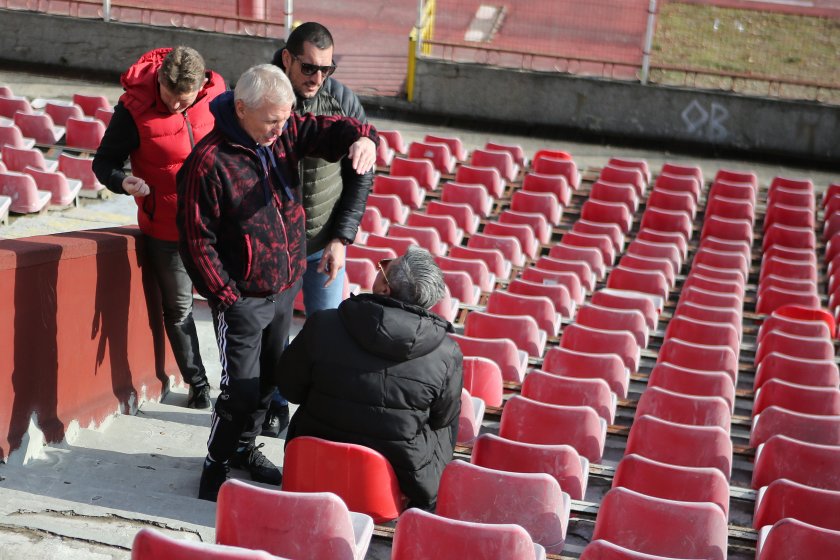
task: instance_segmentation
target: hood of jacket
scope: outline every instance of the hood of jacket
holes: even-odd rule
[[[256,147],[256,143],[247,133],[240,124],[236,114],[234,102],[234,91],[228,90],[216,97],[210,104],[210,109],[215,119],[216,126],[231,142],[254,149]]]
[[[339,317],[352,338],[367,352],[386,359],[397,361],[407,361],[427,354],[435,350],[454,329],[448,321],[421,307],[404,303],[390,297],[374,294],[364,294],[357,296],[353,296],[341,303],[338,309]]]

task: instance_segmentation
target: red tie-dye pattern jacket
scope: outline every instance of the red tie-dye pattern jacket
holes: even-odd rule
[[[262,163],[258,145],[239,126],[234,110],[233,92],[225,92],[210,105],[217,121],[214,130],[197,144],[178,174],[178,211],[179,247],[182,258],[197,290],[216,310],[224,310],[242,296],[269,296],[287,289],[301,278],[306,267],[305,217],[301,202],[301,186],[297,166],[303,157],[312,156],[332,161],[338,161],[358,138],[365,136],[377,143],[376,130],[371,126],[347,117],[302,115],[292,114],[280,138],[268,149],[263,148],[268,163],[276,168],[276,172]]]

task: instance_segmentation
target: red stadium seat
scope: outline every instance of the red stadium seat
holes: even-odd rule
[[[555,312],[562,317],[569,318],[573,315],[573,311],[575,307],[575,303],[570,294],[569,289],[566,285],[554,284],[545,284],[522,279],[514,279],[508,285],[508,290],[510,293],[531,296],[539,296],[546,297],[552,302]]]
[[[95,117],[96,109],[112,109],[112,106],[105,96],[97,95],[90,95],[75,93],[72,98],[72,102],[80,106],[87,117]]]
[[[459,560],[466,558],[477,560],[491,560],[497,558],[503,558],[511,560],[545,560],[545,551],[541,546],[534,543],[526,531],[520,525],[479,523],[455,520],[432,514],[417,508],[411,508],[402,515],[397,524],[392,547],[392,560],[414,560],[429,558],[440,560]]]
[[[597,280],[603,279],[606,273],[602,255],[599,249],[595,247],[584,247],[566,244],[561,241],[552,245],[549,251],[549,257],[555,259],[569,261],[580,261],[587,264]]]
[[[501,370],[495,362],[487,358],[475,356],[463,357],[464,387],[470,394],[483,400],[487,406],[500,407],[503,401],[503,379]]]
[[[768,205],[764,220],[764,228],[765,230],[771,225],[776,223],[793,227],[814,228],[816,219],[813,209],[787,205],[778,202]]]
[[[365,258],[356,258],[346,257],[345,262],[346,273],[349,281],[360,286],[364,290],[368,291],[372,290],[373,284],[378,273],[378,269],[372,261]]]
[[[456,161],[452,154],[448,145],[443,143],[414,141],[410,144],[408,150],[408,157],[412,159],[426,159],[432,162],[434,169],[441,174],[451,174],[455,168]]]
[[[740,340],[738,332],[732,324],[727,322],[710,322],[679,315],[674,315],[668,325],[665,332],[665,338],[676,338],[688,342],[714,346],[729,346],[737,355],[740,348]]]
[[[504,380],[519,383],[523,380],[527,363],[527,353],[518,349],[513,341],[506,337],[494,339],[484,338],[478,338],[454,334],[451,336],[458,344],[464,356],[475,356],[489,359],[498,365],[502,373]]]
[[[220,489],[216,514],[216,540],[218,544],[265,551],[278,556],[293,558],[308,557],[333,558],[337,560],[361,560],[365,557],[374,528],[373,521],[368,515],[350,512],[344,502],[337,495],[327,492],[310,493],[281,491],[248,484],[232,478],[224,483]]]
[[[572,406],[589,406],[602,418],[609,424],[613,424],[615,419],[616,405],[616,397],[605,380],[597,378],[585,378],[562,376],[545,372],[540,370],[532,370],[525,378],[521,391],[521,395],[533,400],[550,404]]]
[[[594,328],[579,324],[573,324],[566,327],[563,331],[560,342],[560,347],[576,351],[590,353],[608,352],[618,354],[626,367],[632,372],[638,371],[640,355],[640,350],[635,337],[630,331],[622,330],[607,330]]]
[[[731,421],[731,406],[720,396],[708,396],[688,395],[649,385],[642,393],[637,405],[636,416],[648,415],[674,423],[697,426],[717,426],[729,432]]]
[[[440,179],[440,171],[436,170],[430,160],[399,157],[395,157],[391,163],[390,171],[390,175],[396,177],[413,177],[417,182],[420,187],[426,191],[433,191],[437,190]]]
[[[675,192],[682,192],[689,193],[694,200],[695,205],[699,202],[702,188],[702,180],[699,180],[698,177],[689,175],[680,175],[669,173],[663,171],[656,179],[654,185],[654,189],[660,188]]]
[[[596,222],[580,218],[572,225],[571,232],[592,235],[606,235],[610,240],[616,256],[623,251],[625,236],[618,224],[605,222]]]
[[[687,258],[688,254],[688,242],[682,235],[676,232],[665,232],[648,228],[643,228],[638,231],[634,241],[644,241],[650,243],[656,243],[664,245],[671,245],[676,249],[679,256],[680,262],[684,262]]]
[[[399,238],[412,238],[416,240],[420,246],[427,250],[433,255],[445,255],[448,248],[447,244],[442,241],[439,231],[433,227],[409,225],[394,224],[389,228],[388,235]]]
[[[659,351],[658,361],[666,361],[682,367],[702,369],[708,371],[722,371],[728,374],[733,383],[737,383],[738,360],[737,355],[729,346],[717,345],[705,345],[686,341],[676,338],[667,338],[662,344]]]
[[[709,560],[725,560],[727,556],[727,542],[728,532],[726,515],[720,508],[711,503],[675,501],[645,495],[626,488],[618,487],[609,491],[602,500],[592,537],[593,542],[604,541],[658,558],[664,557],[679,558],[703,558]]]
[[[583,286],[577,273],[543,269],[530,266],[525,268],[522,272],[521,278],[527,281],[549,285],[557,285],[565,287],[575,305],[579,305],[584,301],[585,295]]]
[[[708,195],[709,198],[716,197],[723,197],[731,199],[740,199],[755,204],[756,202],[756,190],[748,183],[719,180],[712,183]]]
[[[114,109],[111,107],[105,108],[97,108],[93,116],[95,119],[99,120],[105,124],[107,129],[108,124],[109,125],[114,113]]]
[[[429,142],[446,144],[449,148],[452,155],[457,161],[461,162],[466,161],[467,153],[462,141],[456,137],[451,137],[427,134],[424,137],[424,142]]]
[[[646,184],[649,184],[651,180],[651,173],[647,161],[643,159],[616,157],[611,157],[608,161],[608,165],[634,169],[641,171]]]
[[[765,442],[772,436],[781,434],[805,442],[826,445],[833,445],[840,446],[840,415],[833,416],[809,414],[791,411],[773,404],[754,416],[750,433],[750,444],[753,448]]]
[[[384,236],[369,234],[366,240],[366,244],[370,247],[387,248],[391,249],[399,255],[403,254],[407,251],[409,246],[414,245],[421,245],[416,239],[407,237],[396,237],[392,235]]]
[[[400,490],[396,476],[388,460],[378,452],[360,445],[330,441],[308,436],[300,436],[293,439],[286,445],[284,458],[282,490],[294,492],[331,492],[338,495],[347,505],[349,510],[370,515],[377,524],[395,519],[405,507],[405,499]]]
[[[691,215],[687,212],[666,210],[651,206],[648,206],[642,216],[640,228],[648,228],[661,231],[670,231],[677,232],[683,235],[687,241],[692,238],[693,226]]]
[[[64,126],[56,125],[50,115],[46,113],[25,113],[19,112],[14,115],[14,122],[20,129],[23,136],[34,139],[37,143],[51,145],[57,144],[64,136],[65,130]]]
[[[594,199],[588,199],[582,206],[580,215],[582,219],[595,222],[610,223],[616,224],[620,227],[623,234],[627,234],[631,230],[633,223],[633,216],[630,210],[623,203],[602,201]]]
[[[497,169],[502,177],[505,181],[512,182],[516,180],[520,170],[520,166],[515,161],[511,152],[504,150],[480,149],[475,149],[472,153],[470,162],[472,166],[479,167],[488,167]]]
[[[791,411],[817,415],[840,415],[840,391],[835,387],[825,387],[805,385],[791,382],[780,379],[769,379],[763,383],[756,393],[753,408],[753,415],[761,413],[764,409],[770,406],[779,406]]]
[[[410,211],[399,196],[395,194],[381,194],[372,192],[368,195],[367,206],[378,208],[383,218],[387,219],[392,223],[405,223]]]
[[[437,265],[444,271],[462,271],[469,275],[474,285],[480,288],[480,291],[487,292],[492,291],[496,280],[495,276],[485,261],[474,258],[460,258],[449,256],[440,256],[436,258]]]
[[[675,365],[659,359],[652,370],[648,380],[648,388],[661,387],[670,391],[687,395],[720,397],[726,401],[730,410],[734,410],[735,396],[735,388],[729,375],[722,371],[710,371],[694,369]]]
[[[484,415],[486,405],[483,400],[477,397],[472,397],[466,389],[462,387],[461,394],[461,402],[457,437],[455,442],[459,445],[468,446],[475,440],[479,433]]]
[[[530,260],[536,257],[539,249],[539,243],[532,228],[523,224],[516,224],[488,221],[485,226],[481,234],[475,234],[476,236],[485,235],[507,237],[513,237],[517,239],[519,243],[520,249]]]
[[[676,423],[648,415],[635,417],[628,439],[625,454],[635,453],[654,460],[670,464],[692,467],[710,467],[719,469],[728,480],[731,473],[733,447],[729,432],[718,426],[695,426]]]
[[[515,342],[518,349],[526,352],[531,356],[541,356],[545,348],[546,340],[546,332],[540,329],[538,324],[534,318],[526,315],[511,316],[479,311],[471,311],[465,320],[464,335],[479,338],[508,338]]]
[[[36,141],[32,138],[24,138],[19,128],[12,122],[4,122],[0,121],[0,147],[7,144],[16,148],[27,149],[33,149]]]
[[[71,117],[66,120],[65,144],[69,147],[92,152],[97,150],[104,135],[106,127],[102,122],[94,118],[75,119]]]
[[[599,179],[594,182],[590,191],[589,200],[596,200],[623,204],[631,213],[635,213],[638,209],[639,205],[639,198],[634,187],[630,184],[622,184],[605,181]]]
[[[379,235],[385,235],[390,225],[390,220],[383,217],[380,211],[376,206],[368,205],[366,207],[360,223],[360,231],[363,231],[367,233],[373,233]]]
[[[737,330],[739,341],[742,337],[742,314],[740,310],[729,307],[716,307],[699,304],[688,300],[681,300],[675,309],[674,317],[681,316],[703,321],[715,323],[728,323]]]
[[[778,479],[784,478],[813,487],[836,491],[840,491],[840,446],[815,444],[800,441],[784,435],[774,435],[757,449],[752,479],[752,488],[756,490]]]
[[[471,165],[460,165],[456,171],[455,178],[455,182],[466,184],[478,184],[483,185],[489,194],[495,198],[499,198],[503,196],[505,188],[505,181],[500,172],[496,169],[492,167],[482,167]]]
[[[394,249],[382,247],[370,247],[352,244],[347,247],[346,254],[347,258],[361,259],[365,259],[375,264],[384,259],[389,259],[396,258],[398,255]]]
[[[452,203],[435,200],[431,200],[427,202],[426,211],[429,215],[446,216],[451,216],[455,221],[456,225],[466,233],[471,235],[477,231],[480,220],[471,206],[465,203]]]
[[[563,208],[551,193],[532,192],[521,190],[515,190],[511,197],[510,209],[518,212],[539,213],[543,215],[550,225],[555,226],[559,224],[562,216]]]
[[[481,292],[481,287],[473,282],[472,278],[466,271],[458,270],[442,270],[445,283],[452,297],[456,298],[465,305],[477,305]]]
[[[9,208],[11,212],[23,214],[40,212],[50,203],[52,192],[38,190],[35,180],[29,175],[13,171],[0,172],[0,195],[11,198],[11,204]]]
[[[395,150],[389,146],[387,138],[379,135],[379,142],[377,146],[377,150],[376,167],[386,168],[389,167],[396,154]]]
[[[77,198],[82,186],[80,181],[72,179],[67,179],[63,173],[59,172],[49,172],[29,167],[25,171],[35,180],[38,190],[50,192],[51,196],[50,204],[55,207],[66,207],[77,203]]]
[[[746,171],[734,170],[722,168],[718,170],[714,178],[714,182],[722,180],[737,182],[750,183],[756,190],[758,187],[758,179],[756,174],[752,171]]]
[[[572,190],[577,190],[580,185],[581,175],[578,170],[576,163],[570,159],[562,159],[550,157],[537,157],[536,154],[532,164],[532,171],[544,175],[564,175],[569,186]]]
[[[780,353],[788,356],[813,360],[829,360],[834,358],[834,347],[832,341],[823,337],[807,337],[794,335],[778,330],[774,330],[765,334],[757,346],[755,353],[754,365],[758,366],[766,356],[772,352]]]
[[[528,443],[545,444],[565,444],[570,445],[592,462],[599,462],[603,455],[607,423],[589,406],[571,406],[553,405],[539,402],[515,394],[506,402],[503,412],[499,432],[500,437]]]
[[[609,182],[623,184],[632,184],[638,196],[642,198],[646,191],[647,183],[643,174],[639,169],[626,168],[608,164],[601,169],[598,179]]]
[[[583,261],[560,259],[549,257],[540,257],[536,264],[538,269],[562,272],[571,272],[575,274],[580,278],[582,286],[587,290],[591,292],[595,288],[596,278],[588,262]]]
[[[556,336],[560,327],[560,318],[555,309],[554,304],[548,297],[525,295],[502,291],[494,291],[487,300],[486,312],[500,315],[526,315],[532,317],[537,323],[538,327],[552,337]]]
[[[477,438],[472,451],[471,462],[484,467],[513,472],[545,473],[557,480],[564,492],[568,493],[572,499],[583,500],[587,486],[589,461],[569,445],[534,444],[505,439],[493,434],[483,434]]]
[[[705,217],[701,234],[701,238],[705,238],[711,236],[726,240],[741,241],[751,245],[753,238],[753,228],[750,220],[736,219],[730,219],[712,215]]]
[[[619,264],[609,274],[606,284],[608,288],[641,292],[654,295],[663,301],[667,301],[669,292],[669,287],[667,278],[661,271],[655,270],[644,270],[626,266]]]
[[[412,208],[421,208],[425,197],[425,190],[421,188],[415,177],[404,176],[382,175],[377,174],[374,178],[373,187],[373,194],[382,195],[395,195],[399,198],[401,203]],[[395,223],[405,223],[398,220],[391,220]]]
[[[772,274],[791,279],[801,279],[816,282],[818,278],[817,265],[809,260],[791,260],[780,257],[773,256],[767,257],[766,254],[761,263],[759,281],[763,280],[767,275]]]
[[[571,200],[572,192],[565,175],[549,175],[537,173],[526,173],[523,179],[521,191],[533,193],[540,193],[553,194],[560,205],[567,206]]]
[[[779,379],[795,383],[817,387],[836,387],[840,382],[840,374],[837,363],[832,359],[807,359],[774,352],[765,355],[756,370],[754,388],[757,389],[770,379]]]
[[[765,526],[772,525],[785,518],[791,518],[820,527],[840,532],[840,491],[826,490],[809,486],[785,479],[779,479],[772,482],[767,486],[760,489],[755,504],[755,513],[753,519],[753,528],[759,530]]]
[[[621,309],[605,307],[592,303],[588,303],[580,308],[575,319],[575,323],[581,325],[603,330],[618,330],[631,332],[635,338],[637,345],[643,348],[647,347],[649,332],[645,317],[639,309]]]
[[[552,347],[547,350],[542,366],[542,370],[558,375],[585,378],[597,378],[605,380],[613,391],[621,398],[626,398],[629,384],[629,372],[620,356],[614,353],[598,353],[582,352],[559,347]]]
[[[479,184],[471,184],[455,182],[449,182],[444,185],[442,190],[441,201],[447,203],[452,203],[465,204],[472,208],[473,212],[482,217],[486,217],[491,214],[493,203],[493,199],[483,185]]]
[[[493,247],[492,240],[477,238],[472,245],[467,247],[461,246],[455,246],[450,249],[450,256],[458,258],[471,259],[480,259],[487,263],[490,271],[494,273],[497,279],[504,280],[510,277],[512,264],[499,249]],[[517,242],[514,238],[510,238],[511,246],[514,246],[513,242]],[[480,234],[473,234],[471,240]],[[480,245],[491,245],[486,248]]]
[[[30,167],[47,171],[55,171],[57,168],[57,160],[47,160],[41,151],[36,148],[17,148],[11,145],[5,144],[0,149],[2,156],[2,160],[8,171],[25,173],[27,167]]]
[[[604,265],[611,265],[615,262],[616,251],[613,241],[607,234],[597,234],[585,233],[577,231],[568,231],[562,235],[561,241],[565,244],[580,247],[593,247],[598,249],[601,253]]]
[[[724,514],[728,517],[730,494],[729,483],[720,471],[714,468],[690,467],[669,464],[653,460],[637,454],[630,454],[624,456],[617,466],[611,488],[623,487],[648,496],[684,502],[710,502],[720,507]]]
[[[788,247],[808,249],[816,249],[816,235],[813,228],[789,226],[779,223],[775,223],[766,228],[762,244],[762,249],[765,250],[773,245],[778,244]]]
[[[645,322],[649,330],[654,330],[657,324],[659,314],[655,304],[653,298],[643,294],[634,292],[617,290],[603,289],[593,293],[590,301],[594,304],[607,308],[632,310],[633,309],[640,311],[645,319]]]
[[[489,141],[485,143],[485,150],[491,150],[504,151],[509,152],[512,156],[514,161],[519,167],[524,169],[527,166],[528,162],[527,158],[521,145],[502,144]]]
[[[718,194],[709,197],[705,211],[706,216],[716,216],[736,220],[746,220],[754,224],[755,220],[755,210],[753,202],[750,200],[726,197]]]
[[[668,260],[674,264],[674,272],[678,273],[682,266],[683,260],[682,253],[679,247],[672,243],[665,243],[641,239],[637,238],[628,244],[626,254],[630,254],[652,258],[663,258]]]
[[[154,529],[143,528],[135,535],[132,546],[131,555],[131,560],[191,560],[197,558],[205,560],[282,560],[282,558],[270,554],[262,550],[252,550],[170,537]]]
[[[498,217],[499,223],[506,224],[525,225],[529,227],[536,239],[535,254],[539,249],[541,244],[547,244],[551,241],[552,229],[544,214],[540,213],[521,212],[509,209],[501,212]],[[530,258],[534,258],[533,254]]]
[[[809,192],[800,190],[778,187],[774,190],[769,191],[768,196],[768,205],[783,204],[790,206],[808,209],[813,214],[816,209],[816,199],[813,191]],[[826,215],[832,213],[827,210]]]
[[[16,96],[12,95],[8,97],[4,96],[0,96],[0,117],[4,117],[10,119],[14,119],[16,112],[28,113],[34,112],[28,99],[23,96]]]
[[[668,259],[642,256],[631,253],[627,253],[619,259],[619,265],[623,267],[652,271],[657,271],[662,273],[665,277],[669,291],[675,287],[676,264]]]
[[[437,230],[440,236],[441,241],[449,245],[458,245],[462,241],[464,233],[462,229],[458,227],[454,217],[447,215],[438,215],[415,211],[410,214],[407,221],[407,225],[417,227],[431,227]]]
[[[735,310],[739,313],[742,311],[743,302],[738,294],[730,293],[723,293],[706,290],[696,286],[684,287],[680,297],[680,303],[687,302],[691,302],[700,305],[712,307],[727,308]]]
[[[498,470],[458,460],[454,460],[447,465],[441,476],[436,513],[444,517],[465,521],[499,524],[511,523],[523,527],[535,542],[544,546],[548,552],[560,552],[564,544],[570,511],[570,496],[561,489],[556,479],[545,473],[522,473]]]
[[[835,558],[840,556],[840,531],[826,529],[791,518],[786,518],[779,521],[771,527],[762,528],[757,546],[756,560],[784,560],[794,558]]]

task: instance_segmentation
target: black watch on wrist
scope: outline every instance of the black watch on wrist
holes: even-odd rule
[[[353,242],[352,241],[346,238],[340,237],[336,239],[338,239],[342,244],[342,245],[347,246],[351,244]]]

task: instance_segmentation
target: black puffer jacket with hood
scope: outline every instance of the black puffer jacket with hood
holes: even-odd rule
[[[318,312],[308,319],[303,329],[283,354],[276,378],[281,393],[290,401],[301,405],[291,421],[287,442],[298,436],[308,435],[330,440],[364,445],[382,453],[394,468],[402,490],[413,506],[428,507],[435,504],[441,473],[452,457],[458,429],[461,390],[463,386],[462,355],[457,345],[446,333],[452,332],[452,325],[433,313],[382,295],[366,294],[347,299],[336,309]]]

